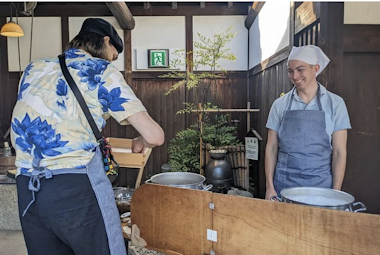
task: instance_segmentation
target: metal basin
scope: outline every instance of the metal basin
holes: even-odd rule
[[[154,175],[150,179],[145,182],[148,183],[153,183],[163,185],[178,187],[183,188],[194,189],[205,190],[209,190],[212,188],[212,184],[205,186],[204,183],[206,179],[205,177],[199,174],[187,172],[165,172],[167,173],[162,173]]]
[[[345,192],[332,189],[325,188],[305,187],[295,187],[293,188],[289,188],[283,189],[280,193],[281,197],[272,197],[271,200],[277,199],[282,202],[300,204],[330,209],[356,212],[365,211],[367,208],[363,203],[359,202],[354,202],[355,198],[351,195]],[[355,206],[360,206],[360,208],[354,209]]]

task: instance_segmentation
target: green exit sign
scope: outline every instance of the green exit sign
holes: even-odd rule
[[[169,50],[167,49],[154,49],[156,50],[150,49],[152,50],[148,50],[148,67],[151,68],[165,68],[169,67]]]

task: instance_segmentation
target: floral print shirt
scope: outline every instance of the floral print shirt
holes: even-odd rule
[[[16,152],[16,165],[18,169],[18,174],[32,171],[33,167],[45,167],[51,170],[68,168],[81,169],[91,160],[98,144],[90,126],[80,106],[65,79],[60,68],[58,57],[34,61],[27,66],[20,81],[18,97],[11,120],[11,140]],[[65,52],[67,66],[69,71],[81,92],[97,125],[100,130],[104,128],[107,119],[111,116],[121,125],[128,125],[127,118],[136,113],[146,111],[145,108],[125,81],[122,75],[113,64],[105,60],[93,57],[85,51],[72,48]],[[38,166],[33,165],[33,161],[40,162]]]

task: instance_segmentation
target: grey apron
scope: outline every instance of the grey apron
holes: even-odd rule
[[[320,102],[320,85],[318,85],[317,100],[319,110],[291,110],[294,94],[294,89],[287,109],[281,122],[278,134],[279,146],[278,158],[274,178],[274,186],[277,193],[280,197],[280,191],[285,188],[296,187],[315,187],[332,188],[332,183],[331,160],[332,150],[329,137],[326,131],[325,115]]]

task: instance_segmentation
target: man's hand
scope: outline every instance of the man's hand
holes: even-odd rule
[[[143,138],[140,136],[141,137],[134,138],[132,141],[132,153],[142,153],[145,149],[147,147],[145,147]]]
[[[270,188],[268,189],[267,187],[265,198],[266,200],[270,200],[271,197],[276,196],[277,196],[277,194],[274,188]]]

